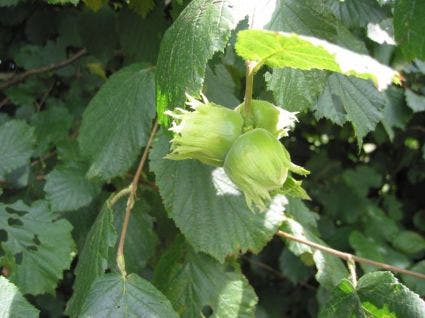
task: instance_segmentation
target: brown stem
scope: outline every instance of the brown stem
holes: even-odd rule
[[[0,108],[1,108],[9,103],[10,101],[8,97],[5,97],[0,103]]]
[[[254,260],[251,258],[244,255],[242,258],[253,265],[257,266],[269,272],[277,278],[282,281],[287,281],[287,279],[282,273],[270,266],[262,262]],[[299,282],[298,284],[306,288],[311,290],[315,290],[315,288],[307,283],[305,282]]]
[[[43,156],[39,157],[39,159],[32,161],[30,165],[31,167],[36,165],[41,162],[43,162],[48,159],[55,156],[56,155],[56,151],[54,150],[52,151],[47,154]]]
[[[375,261],[348,253],[343,252],[335,249],[312,242],[302,238],[300,238],[286,232],[280,230],[275,234],[278,236],[289,240],[298,242],[309,246],[322,251],[333,255],[347,261],[354,261],[360,263],[371,265],[376,267],[388,270],[394,272],[408,275],[423,279],[425,279],[425,275],[421,273],[411,271],[401,268],[384,263],[379,262]]]
[[[53,89],[56,83],[54,80],[52,84],[49,88],[43,95],[39,102],[38,102],[36,106],[37,106],[37,111],[40,111],[46,101]]]
[[[156,120],[153,127],[142,156],[135,174],[131,183],[129,187],[130,193],[127,201],[126,210],[122,226],[121,231],[119,242],[117,250],[117,254],[116,258],[118,267],[122,275],[126,277],[124,254],[124,245],[130,217],[132,208],[133,208],[135,201],[137,189],[140,177],[148,155],[149,149],[151,145],[155,135],[158,129],[158,124]]]
[[[15,84],[19,83],[23,81],[28,77],[34,75],[44,73],[58,69],[66,66],[72,63],[79,58],[87,53],[87,50],[84,48],[78,52],[74,55],[67,59],[54,64],[47,65],[39,68],[31,69],[22,73],[17,74],[12,77],[8,80],[0,84],[0,91],[5,89]]]

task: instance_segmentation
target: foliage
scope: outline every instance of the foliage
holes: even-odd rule
[[[0,317],[425,317],[425,281],[406,274],[391,273],[369,264],[358,264],[354,278],[352,263],[288,237],[306,241],[425,274],[425,35],[423,34],[425,7],[422,0],[0,0]],[[267,172],[245,160],[241,166],[240,149],[233,148],[236,140],[253,130],[282,123],[259,113],[259,105],[273,104],[297,115],[269,136],[277,146],[284,177],[271,190],[261,188],[267,184]],[[171,121],[192,110],[184,106],[188,95],[222,106],[215,122],[207,111],[188,136],[184,136],[189,156],[169,155],[181,127]],[[263,210],[249,209],[240,180],[248,175],[246,166],[258,185],[255,195],[263,191],[266,206]],[[238,131],[225,148],[215,136],[224,130],[231,114],[238,118]],[[221,151],[212,167],[195,159],[202,158],[202,149]],[[149,151],[147,163],[142,165],[138,189],[132,184],[140,157]],[[126,225],[126,210],[132,210],[128,228],[125,232],[124,257],[119,258],[120,236]],[[200,156],[191,156],[190,139],[208,140],[199,147]],[[273,158],[276,153],[262,144],[261,157]],[[161,125],[149,147],[155,116]],[[228,153],[239,151],[234,161],[223,167]],[[289,236],[280,240],[276,233],[283,230]],[[249,111],[249,99],[253,98],[254,115]]]

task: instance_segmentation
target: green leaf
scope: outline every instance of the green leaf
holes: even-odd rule
[[[176,161],[164,159],[165,155],[169,152],[169,140],[163,133],[156,141],[150,155],[150,167],[155,174],[159,190],[169,214],[191,245],[198,251],[202,251],[215,257],[221,262],[230,254],[237,254],[250,250],[254,252],[259,252],[273,236],[283,219],[285,197],[277,195],[267,211],[262,213],[254,213],[247,207],[243,196],[225,174],[223,168],[214,169],[193,160]]]
[[[54,211],[65,211],[76,210],[89,204],[92,200],[100,191],[100,184],[89,181],[85,176],[87,169],[87,165],[75,162],[69,162],[66,164],[56,166],[46,177],[46,182],[44,189],[47,198],[50,202],[51,206]]]
[[[360,196],[366,197],[368,193],[370,188],[379,188],[382,183],[382,175],[377,172],[376,170],[369,166],[363,165],[359,165],[354,169],[349,169],[345,170],[341,176],[345,183],[347,185],[355,192]]]
[[[336,257],[320,251],[321,250],[315,250],[308,246],[294,241],[286,241],[288,247],[291,252],[300,257],[303,261],[310,266],[312,260],[317,268],[316,279],[324,288],[332,288],[338,284],[340,280],[349,275],[341,260]],[[316,222],[317,218],[316,214],[310,211],[300,199],[290,199],[286,212],[288,216],[282,226],[282,230],[295,236],[326,246],[327,244],[317,236]]]
[[[54,293],[58,280],[62,278],[63,271],[69,268],[75,252],[74,242],[71,235],[72,227],[68,221],[62,219],[58,220],[56,216],[49,210],[47,201],[36,201],[29,207],[20,200],[12,204],[0,204],[0,229],[7,231],[7,240],[2,242],[1,246],[4,251],[14,256],[13,264],[9,278],[14,283],[18,286],[22,293],[36,294],[49,293]]]
[[[154,98],[154,73],[153,68],[143,68],[139,65],[133,64],[112,75],[91,101],[84,113],[78,140],[83,154],[91,158],[91,165],[87,173],[88,177],[98,177],[104,180],[120,175],[129,169],[137,158],[141,149],[146,143],[151,127],[152,121],[155,115]]]
[[[376,0],[366,0],[348,1],[330,0],[326,0],[326,4],[334,15],[341,21],[349,26],[354,26],[363,27],[370,23],[377,23],[385,18],[385,13],[383,9],[379,7]]]
[[[272,74],[266,73],[267,88],[272,91],[276,102],[288,111],[297,111],[302,112],[310,109],[315,103],[318,97],[322,91],[326,83],[327,76],[328,76],[326,72],[315,70],[306,71],[289,68],[282,68],[284,69],[274,68]]]
[[[404,129],[411,116],[410,112],[407,112],[404,104],[404,93],[403,89],[395,87],[390,87],[386,92],[387,101],[385,104],[383,111],[383,117],[381,121],[391,141],[394,139],[394,132],[393,127],[397,128]]]
[[[28,302],[22,295],[14,284],[10,282],[4,277],[0,275],[0,312],[2,313],[2,317],[25,317],[32,318],[39,317],[39,311]]]
[[[327,303],[323,305],[319,313],[318,318],[332,318],[337,317],[341,318],[345,317],[350,318],[364,318],[365,314],[361,307],[361,303],[355,289],[350,281],[344,278],[332,291],[330,298]]]
[[[319,318],[347,317],[352,318],[363,318],[367,317],[374,318],[397,318],[395,314],[389,310],[387,305],[385,305],[381,308],[376,307],[375,305],[366,300],[362,302],[356,290],[350,281],[344,278],[337,287],[332,292],[329,300],[322,307],[319,314]]]
[[[163,113],[168,109],[172,109],[178,106],[183,106],[185,99],[185,92],[194,96],[199,95],[205,76],[205,70],[207,63],[216,51],[223,51],[230,37],[231,32],[247,14],[248,4],[240,1],[230,0],[211,1],[207,0],[194,0],[187,6],[164,35],[161,44],[157,64],[156,93],[158,120],[163,124],[169,124],[169,118]]]
[[[28,163],[32,153],[33,137],[34,129],[26,124],[27,123],[17,120],[10,120],[0,126],[0,178],[4,178],[4,175]]]
[[[0,0],[0,7],[4,7],[15,6],[24,0]]]
[[[144,18],[154,9],[155,5],[155,0],[129,0],[129,7],[133,10],[138,14]]]
[[[66,53],[65,48],[60,43],[56,43],[52,41],[48,41],[45,46],[41,46],[30,44],[26,44],[19,48],[15,55],[15,59],[16,63],[26,69],[29,69],[41,67],[55,63],[66,59]]]
[[[19,189],[24,188],[29,185],[28,184],[30,176],[30,164],[26,164],[26,165],[20,167],[5,175],[3,180],[5,183],[7,188],[12,189]]]
[[[399,227],[397,222],[393,219],[388,217],[382,210],[375,206],[376,205],[371,204],[362,216],[364,224],[364,234],[368,237],[378,240],[392,241],[399,232]],[[398,202],[391,201],[391,203],[395,204]]]
[[[318,317],[324,318],[329,317],[356,317],[360,318],[367,317],[387,318],[406,317],[418,318],[424,316],[425,312],[425,304],[421,298],[411,291],[397,280],[391,272],[374,272],[365,275],[358,280],[357,291],[350,282],[345,279],[334,289],[328,302],[322,308]]]
[[[12,103],[21,106],[29,106],[32,108],[34,103],[36,102],[37,96],[40,93],[38,92],[47,90],[46,83],[37,78],[31,78],[26,81],[17,85],[11,87],[6,90],[5,93]]]
[[[214,67],[207,67],[204,88],[204,93],[208,98],[208,100],[217,104],[232,108],[239,106],[240,102],[235,95],[236,90],[236,86],[234,81],[230,73],[223,64],[219,64]]]
[[[425,28],[425,20],[422,18],[425,11],[425,2],[421,0],[397,0],[394,9],[394,28],[396,41],[401,47],[403,54],[409,59],[413,59],[416,57],[420,59],[425,59],[425,39],[423,35],[423,31]]]
[[[126,9],[119,10],[118,19],[118,24],[119,40],[127,61],[134,62],[148,62],[155,65],[158,54],[161,37],[167,26],[164,14],[164,10],[161,6],[156,9],[144,19],[141,19],[139,15]],[[149,42],[149,46],[145,44]]]
[[[370,259],[380,262],[386,263],[403,268],[409,267],[410,263],[409,259],[403,254],[396,251],[390,247],[382,241],[378,241],[366,236],[361,233],[357,231],[353,231],[349,237],[349,241],[354,250],[356,255]],[[366,273],[377,269],[373,265],[361,264],[362,268]]]
[[[406,100],[408,107],[412,109],[414,113],[415,112],[420,112],[425,111],[425,96],[421,95],[419,95],[415,93],[409,89],[406,89],[405,92]]]
[[[279,268],[283,275],[295,285],[301,282],[305,281],[309,279],[313,272],[312,268],[307,266],[296,256],[288,249],[284,249],[279,258]]]
[[[152,284],[135,274],[131,274],[125,277],[119,274],[110,273],[102,276],[95,280],[91,287],[86,300],[82,308],[80,317],[162,317],[177,318],[178,316],[172,307],[168,299],[153,286]]]
[[[75,5],[76,5],[81,1],[79,0],[48,0],[48,3],[51,4],[58,4],[62,5],[69,4],[69,3]]]
[[[395,313],[394,317],[401,317],[418,318],[425,317],[425,303],[419,296],[411,291],[397,280],[391,272],[374,272],[365,275],[358,280],[357,292],[362,302],[369,302],[378,308],[382,308],[387,307],[389,312]]]
[[[80,311],[88,295],[90,287],[97,277],[102,276],[107,268],[110,250],[115,245],[117,238],[117,234],[113,225],[113,211],[109,204],[111,204],[107,201],[98,215],[87,236],[85,244],[82,250],[79,254],[79,261],[75,270],[76,277],[73,288],[74,292],[67,305],[66,313],[72,317],[80,316]]]
[[[213,312],[214,317],[254,317],[255,306],[257,302],[257,298],[252,288],[244,276],[230,264],[221,264],[212,258],[202,253],[196,253],[180,237],[163,256],[156,268],[154,278],[155,285],[165,294],[181,317],[203,317],[202,312],[207,308]]]
[[[409,254],[414,254],[422,252],[425,250],[425,239],[419,234],[415,232],[406,230],[404,231],[400,231],[395,237],[392,242],[393,246],[398,250],[404,253]]]
[[[369,83],[363,80],[348,77],[337,74],[332,74],[328,79],[324,92],[319,98],[315,107],[315,113],[317,118],[327,118],[338,125],[342,125],[349,120],[352,123],[359,146],[362,144],[362,138],[375,129],[376,125],[382,118],[382,109],[385,104],[385,97],[380,93]]]
[[[264,64],[273,67],[289,67],[304,70],[316,69],[327,70],[347,75],[355,76],[364,79],[371,79],[380,90],[384,89],[393,82],[399,82],[399,77],[398,73],[387,66],[380,64],[369,56],[356,53],[326,41],[311,37],[298,35],[291,33],[275,32],[259,30],[245,30],[238,33],[237,40],[235,47],[238,54],[245,59],[257,62],[259,67]]]
[[[49,106],[47,109],[40,112],[36,112],[31,119],[31,123],[35,128],[35,132],[38,154],[47,151],[52,145],[56,145],[62,141],[68,139],[69,131],[72,125],[72,117],[63,103],[59,100],[51,99],[46,102]]]
[[[296,220],[304,227],[314,232],[317,230],[319,215],[311,211],[305,204],[301,199],[288,197],[288,207],[291,209],[285,212]]]
[[[422,296],[425,295],[425,280],[421,279],[408,275],[403,275],[402,277],[404,282],[405,282],[408,287],[417,293]],[[425,274],[425,260],[423,260],[413,265],[409,270]]]
[[[96,12],[97,11],[105,5],[108,1],[106,0],[83,0],[83,1],[86,5],[88,7],[92,10]]]
[[[108,2],[105,0],[83,0],[93,11],[99,11],[97,12],[91,12],[86,10],[81,15],[77,26],[75,26],[79,31],[82,41],[83,46],[93,55],[105,63],[113,57],[118,46],[118,36],[115,23],[117,14],[113,9],[108,6],[103,6]],[[90,33],[86,31],[90,29]]]
[[[316,198],[322,205],[327,215],[331,217],[332,219],[341,221],[345,223],[352,224],[358,221],[363,211],[365,211],[370,204],[370,201],[365,198],[360,196],[342,181],[338,180],[321,189]]]
[[[281,0],[275,2],[276,6],[275,11],[266,28],[270,30],[277,31],[292,32],[297,34],[311,36],[327,40],[331,42],[351,49],[357,51],[367,52],[363,43],[352,35],[345,26],[340,23],[327,9],[324,5],[317,5],[317,0]]]
[[[302,259],[306,263],[310,265],[312,260],[317,268],[317,272],[315,276],[316,280],[324,287],[330,289],[337,285],[342,278],[346,277],[348,273],[341,260],[336,257],[320,251],[321,250],[315,250],[303,244],[291,241],[287,242],[289,250]],[[282,230],[286,232],[302,239],[306,239],[325,246],[327,244],[310,230],[291,218],[287,218],[285,222],[282,226]]]

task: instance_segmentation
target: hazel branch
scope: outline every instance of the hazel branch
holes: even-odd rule
[[[151,145],[153,141],[155,135],[158,129],[158,123],[156,120],[152,129],[144,151],[135,174],[131,183],[127,189],[126,194],[129,190],[129,196],[127,202],[126,209],[122,226],[121,231],[120,237],[117,250],[117,254],[116,259],[118,267],[122,275],[126,277],[125,265],[124,252],[124,248],[125,240],[130,218],[131,212],[135,202],[138,185],[142,171],[144,167],[148,154]]]
[[[87,49],[83,48],[75,54],[69,58],[54,64],[47,65],[39,68],[31,69],[21,73],[16,74],[6,81],[0,84],[0,91],[1,91],[15,84],[19,83],[23,81],[27,78],[33,75],[44,73],[58,69],[66,66],[72,63],[87,53]]]
[[[375,261],[348,253],[343,252],[326,246],[321,245],[316,243],[293,235],[283,231],[279,230],[276,234],[277,236],[293,241],[304,244],[313,248],[335,256],[345,260],[349,262],[355,262],[370,265],[397,273],[413,276],[421,279],[425,279],[425,275],[421,273],[415,272],[398,267],[394,266],[388,264]]]

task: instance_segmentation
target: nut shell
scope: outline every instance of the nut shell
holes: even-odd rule
[[[176,160],[195,159],[212,166],[222,166],[226,155],[234,142],[242,133],[243,121],[242,117],[239,113],[225,107],[212,103],[201,104],[197,105],[194,111],[189,111],[178,108],[168,114],[174,118],[174,120],[171,130],[175,133],[171,143],[171,153],[166,156],[166,158]]]
[[[224,169],[231,180],[243,191],[248,207],[252,210],[254,206],[261,210],[265,210],[267,202],[271,199],[270,192],[282,187],[288,175],[288,163],[290,159],[282,144],[269,132],[262,128],[256,128],[245,133],[237,138],[227,154],[224,164]]]

